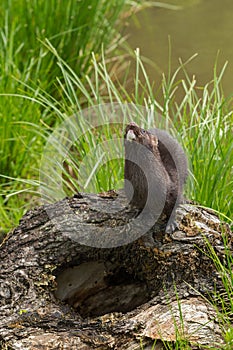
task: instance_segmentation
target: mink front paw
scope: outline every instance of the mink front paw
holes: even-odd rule
[[[178,230],[178,225],[176,221],[177,220],[169,220],[169,221],[166,227],[165,232],[169,234],[173,233],[177,228]]]

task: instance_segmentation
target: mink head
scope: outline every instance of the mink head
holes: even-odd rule
[[[136,123],[132,122],[126,126],[124,138],[125,140],[125,145],[129,144],[127,143],[135,142],[142,145],[146,146],[148,149],[154,153],[157,153],[158,140],[156,136],[145,130],[139,127]]]

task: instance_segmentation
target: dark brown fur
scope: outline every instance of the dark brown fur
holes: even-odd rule
[[[126,128],[125,135],[125,191],[131,205],[135,206],[140,209],[145,209],[155,213],[157,219],[161,214],[167,216],[168,226],[168,231],[174,228],[175,210],[182,200],[183,187],[187,176],[187,161],[186,156],[182,148],[177,141],[170,136],[167,132],[157,129],[153,129],[148,131],[144,130],[134,123],[130,123]],[[131,136],[135,139],[127,140],[127,135]]]

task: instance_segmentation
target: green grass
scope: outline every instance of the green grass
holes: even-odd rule
[[[32,87],[27,84],[23,84],[23,92],[20,100],[19,93],[16,97],[10,96],[4,97],[17,104],[21,103],[35,119],[42,114],[61,123],[69,119],[71,115],[78,114],[79,123],[75,123],[76,133],[80,133],[84,129],[89,129],[80,139],[76,140],[67,160],[69,167],[65,175],[60,163],[60,175],[64,190],[61,194],[71,194],[78,190],[101,191],[117,187],[118,181],[123,178],[123,159],[114,160],[114,167],[110,157],[123,152],[118,143],[112,154],[106,161],[102,168],[96,167],[97,172],[91,172],[106,150],[101,148],[101,144],[111,137],[111,129],[106,127],[109,122],[108,115],[115,107],[116,102],[119,108],[118,115],[113,115],[114,121],[119,123],[119,127],[115,132],[118,137],[122,137],[123,127],[123,116],[130,118],[130,103],[135,106],[137,112],[134,118],[137,122],[145,127],[151,126],[155,123],[175,135],[185,148],[190,161],[190,175],[185,196],[196,201],[202,205],[210,207],[230,218],[233,209],[231,195],[233,187],[232,176],[232,138],[231,134],[232,116],[232,110],[223,96],[221,90],[221,78],[224,68],[219,75],[215,72],[214,80],[197,93],[194,81],[187,76],[184,64],[181,64],[173,76],[164,79],[162,85],[164,100],[161,104],[154,99],[153,89],[137,51],[136,54],[135,94],[130,95],[124,86],[108,73],[112,64],[107,64],[103,56],[99,63],[94,54],[92,64],[93,76],[80,77],[58,54],[48,40],[46,46],[54,56],[62,75],[57,81],[57,98],[41,89]],[[17,148],[13,148],[15,156],[16,171],[10,173],[10,177],[18,177],[17,168],[21,178],[33,179],[38,187],[38,171],[40,164],[40,157],[43,153],[42,148],[46,139],[53,129],[44,123],[39,124],[33,119],[31,123],[14,121],[16,137],[21,145],[21,152],[17,155]],[[87,128],[87,121],[92,122],[88,115],[88,108],[93,108],[100,124],[104,124],[106,129]],[[86,186],[77,169],[77,165],[83,159],[87,160],[83,177],[88,178],[90,186]],[[156,121],[146,117],[144,108],[162,115]],[[182,89],[184,93],[184,97],[178,105],[175,100],[175,92],[177,88]],[[5,174],[14,168],[14,162],[8,163],[6,156]],[[178,83],[174,80],[179,71],[183,71],[184,79]],[[98,146],[98,152],[90,155],[90,151]],[[5,137],[4,142],[8,140],[11,146],[14,139]],[[68,150],[60,148],[61,156],[65,157],[64,153]],[[140,79],[140,70],[144,77],[144,85]],[[23,137],[17,127],[26,133]],[[146,107],[140,107],[142,99]],[[53,151],[58,153],[56,144]],[[77,97],[77,90],[82,97]],[[127,106],[127,111],[122,110]],[[8,148],[6,155],[10,153]],[[25,182],[25,193],[27,187]]]
[[[34,98],[37,94],[37,86],[55,97],[57,93],[56,78],[62,79],[62,73],[52,52],[48,50],[45,43],[48,38],[61,57],[73,68],[80,79],[87,74],[91,68],[91,53],[101,54],[102,47],[106,46],[109,51],[116,47],[119,37],[115,29],[116,22],[126,0],[103,0],[93,1],[87,0],[83,1],[67,0],[65,4],[61,1],[31,0],[33,1],[21,0],[0,2],[0,93],[16,93],[25,94],[27,90],[26,83],[35,87]],[[0,128],[1,136],[0,141],[1,145],[0,150],[1,154],[0,173],[14,177],[27,177],[29,165],[29,155],[38,159],[37,150],[41,153],[40,138],[28,124],[35,125],[54,125],[56,121],[56,116],[50,114],[29,101],[7,97],[1,97],[0,106]],[[76,96],[81,98],[81,92],[76,89]]]
[[[127,73],[119,83],[111,68],[119,72],[119,66],[104,58],[101,52],[102,43],[110,44],[114,36],[114,24],[123,5],[123,0],[116,9],[117,3],[113,1],[111,11],[109,2],[99,1],[89,8],[80,3],[80,7],[74,5],[74,1],[69,0],[66,7],[53,1],[48,2],[42,7],[43,1],[33,1],[19,0],[4,2],[0,5],[2,12],[1,20],[0,71],[0,106],[1,160],[0,164],[1,184],[1,224],[4,232],[15,225],[22,214],[30,205],[32,192],[33,202],[38,189],[38,170],[46,139],[58,124],[71,115],[88,107],[104,103],[132,103],[152,108],[163,116],[159,121],[160,127],[167,129],[176,136],[186,149],[190,162],[190,176],[185,195],[204,206],[210,207],[227,217],[231,217],[232,209],[232,191],[233,187],[232,176],[232,108],[221,92],[221,80],[225,67],[218,74],[215,67],[212,81],[201,89],[197,88],[195,80],[189,78],[185,68],[186,64],[180,62],[180,66],[172,76],[170,72],[164,77],[161,89],[163,100],[159,102],[154,98],[154,89],[137,51],[136,53],[136,70],[134,76],[134,94],[127,91]],[[70,176],[67,192],[71,194],[78,189],[97,191],[113,188],[123,176],[123,165],[122,160],[109,161],[89,179],[90,186],[85,188]],[[94,142],[99,143],[110,137],[109,130],[98,139],[91,131],[84,147],[80,146],[81,139],[75,147],[79,147],[79,160],[85,156]],[[77,172],[77,152],[73,151],[69,160],[73,172]],[[145,127],[154,125],[154,121],[147,119],[143,114],[136,120]],[[88,15],[93,26],[91,31],[83,30],[84,17]],[[183,99],[176,103],[176,89],[183,90]],[[126,64],[121,61],[121,68],[127,72]],[[177,82],[177,76],[182,73],[184,77]],[[90,168],[95,166],[96,160],[94,156]],[[116,132],[122,136],[122,127]],[[54,13],[53,20],[48,14]],[[69,171],[64,177],[69,179]],[[29,20],[30,13],[33,20]],[[82,12],[82,17],[77,15]]]
[[[190,161],[191,174],[187,189],[187,196],[204,206],[208,206],[230,218],[232,211],[232,191],[233,187],[232,174],[232,150],[233,146],[231,125],[233,116],[230,106],[222,95],[220,83],[224,68],[218,77],[215,71],[214,81],[207,85],[197,94],[194,81],[190,80],[182,64],[170,79],[164,78],[162,89],[164,93],[164,102],[159,104],[153,97],[153,91],[144,67],[138,54],[136,58],[137,64],[135,80],[135,95],[130,96],[123,85],[114,82],[110,75],[104,58],[98,64],[93,55],[93,66],[95,78],[91,81],[88,75],[82,80],[57,54],[58,65],[61,69],[63,76],[62,80],[58,79],[60,90],[60,95],[57,101],[41,91],[37,93],[36,101],[52,112],[62,121],[75,113],[80,113],[79,122],[84,124],[87,117],[82,113],[83,105],[77,97],[76,91],[80,90],[86,101],[85,107],[93,108],[97,104],[103,104],[108,102],[111,110],[114,103],[134,103],[140,114],[140,105],[143,96],[144,103],[150,111],[154,110],[162,115],[157,121],[146,119],[145,114],[135,118],[139,123],[147,127],[159,122],[161,127],[168,128],[171,133],[175,134],[186,150]],[[101,143],[103,138],[110,138],[108,129],[102,133],[102,137],[98,140],[96,130],[92,130],[91,134],[84,145],[89,148],[93,147],[93,142]],[[93,178],[96,183],[95,191],[106,190],[108,186],[102,184],[106,179],[105,175]],[[100,106],[96,110],[101,123],[108,122],[104,108]],[[177,88],[184,90],[184,98],[178,105],[175,101],[174,96]],[[179,69],[184,71],[184,79],[178,84],[174,82]],[[144,76],[146,82],[142,87],[138,72],[140,68]],[[119,173],[111,182],[112,187],[122,174]],[[122,135],[122,124],[120,124],[119,135]],[[115,122],[120,121],[119,116],[115,115]],[[33,89],[30,96],[34,98],[35,91]],[[90,150],[84,150],[83,156]],[[52,52],[54,47],[49,45]],[[83,149],[80,143],[79,150]],[[110,167],[106,173],[110,172]]]
[[[11,1],[9,0],[1,2],[0,9],[1,47],[1,66],[6,85],[14,83],[10,77],[10,74],[20,77],[24,82],[31,78],[34,83],[39,82],[41,86],[55,93],[54,81],[55,77],[60,75],[60,71],[53,56],[41,43],[48,39],[56,49],[61,56],[77,73],[80,77],[85,75],[90,68],[91,52],[99,52],[102,45],[109,44],[115,36],[115,41],[120,37],[116,35],[115,24],[125,4],[125,0],[99,0],[95,1],[87,0],[83,1],[67,0],[65,4],[61,1],[52,0],[48,1],[44,0],[17,0]],[[108,50],[112,46],[108,46]]]
[[[56,99],[60,98],[59,89],[56,78],[60,78],[59,83],[64,84],[62,72],[53,53],[47,47],[47,40],[53,44],[57,52],[75,71],[81,81],[87,73],[91,77],[91,69],[92,51],[101,57],[101,51],[104,46],[109,55],[116,49],[121,39],[116,30],[117,22],[126,2],[125,0],[99,0],[95,1],[87,0],[83,1],[69,0],[65,2],[53,0],[49,1],[45,0],[19,0],[11,1],[1,1],[0,8],[0,91],[1,95],[0,100],[0,172],[1,176],[0,183],[0,231],[6,231],[16,225],[23,212],[35,201],[30,198],[36,189],[39,164],[45,141],[46,132],[58,122],[56,115],[47,108],[32,101],[3,95],[8,93],[13,94],[25,95],[30,91],[29,84],[34,90],[30,97],[36,98],[39,90],[44,90],[48,94]],[[76,90],[76,98],[82,99],[82,91]]]
[[[233,274],[232,270],[233,262],[233,258],[232,253],[229,247],[230,246],[229,241],[231,239],[226,233],[223,228],[222,234],[225,250],[225,257],[224,261],[221,261],[217,253],[206,238],[207,253],[206,254],[210,257],[214,264],[221,278],[222,284],[222,290],[217,290],[208,298],[211,300],[211,304],[215,307],[218,318],[218,321],[222,329],[223,334],[226,344],[223,348],[224,350],[228,350],[232,349],[233,343],[233,329],[232,325],[233,313]]]

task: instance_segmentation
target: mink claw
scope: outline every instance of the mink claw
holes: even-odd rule
[[[171,234],[177,229],[179,228],[177,223],[175,220],[167,224],[165,231],[166,233]]]

